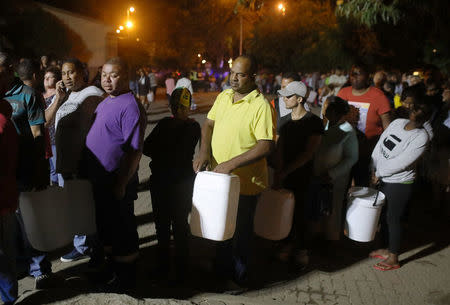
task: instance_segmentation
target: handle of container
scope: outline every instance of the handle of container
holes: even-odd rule
[[[377,183],[376,186],[375,185],[377,191],[376,195],[373,205],[374,208],[376,205],[377,201],[380,191],[380,183]]]

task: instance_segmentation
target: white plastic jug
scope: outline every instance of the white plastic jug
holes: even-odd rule
[[[383,193],[371,188],[365,187],[353,187],[349,189],[348,200],[348,204],[346,216],[346,220],[344,233],[350,239],[361,242],[369,242],[374,239],[377,229],[382,207],[385,202],[385,196]]]
[[[193,235],[204,238],[217,241],[222,241],[232,238],[235,230],[238,205],[240,188],[240,181],[238,176],[222,174],[205,171],[197,174],[194,184],[192,209],[190,220],[190,227]]]
[[[286,238],[291,230],[294,212],[295,200],[293,193],[284,189],[277,190],[269,189],[263,192],[259,198],[255,213],[254,222],[254,230],[257,235],[270,240],[280,240]]]
[[[19,201],[20,209],[24,224],[25,232],[30,243],[35,249],[42,251],[52,251],[56,249],[72,243],[74,234],[85,235],[94,234],[96,230],[95,217],[95,205],[93,199],[91,185],[87,180],[66,180],[64,188],[56,187],[50,187],[45,190],[38,192],[25,192],[21,193]]]

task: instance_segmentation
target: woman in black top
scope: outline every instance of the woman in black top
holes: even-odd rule
[[[311,179],[313,167],[312,159],[320,144],[323,131],[323,125],[320,118],[307,111],[303,105],[306,101],[307,89],[303,83],[294,81],[288,84],[285,89],[279,90],[278,93],[284,97],[284,101],[287,109],[292,109],[292,113],[280,118],[279,137],[275,154],[275,167],[274,188],[283,187],[290,190],[294,193],[296,203],[294,214],[294,225],[288,238],[291,242],[280,254],[280,259],[288,260],[293,253],[297,262],[304,267],[308,262],[306,239],[305,235],[307,231],[304,203],[309,179]],[[295,249],[295,253],[291,252]]]

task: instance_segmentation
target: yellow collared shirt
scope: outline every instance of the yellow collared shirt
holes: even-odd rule
[[[212,150],[212,166],[225,162],[237,156],[250,150],[257,144],[258,140],[274,140],[275,134],[275,126],[272,114],[272,109],[269,103],[265,98],[258,90],[254,90],[247,95],[243,99],[233,103],[233,99],[234,93],[232,89],[228,89],[219,94],[207,117],[215,122],[213,131],[211,144]],[[240,188],[240,193],[244,195],[255,195],[260,193],[267,187],[268,183],[267,164],[264,158],[253,163],[237,169],[233,173],[239,176],[241,185]]]

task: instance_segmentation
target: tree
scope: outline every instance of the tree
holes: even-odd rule
[[[334,13],[334,9],[330,4],[312,0],[303,0],[289,3],[284,17],[271,6],[264,7],[260,21],[255,24],[254,35],[251,41],[251,51],[263,66],[277,70],[309,71],[330,69],[339,65],[348,65],[351,60],[343,47],[342,38],[342,32]]]

